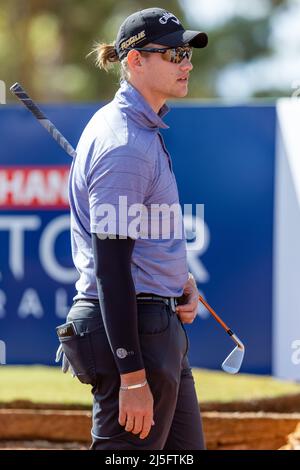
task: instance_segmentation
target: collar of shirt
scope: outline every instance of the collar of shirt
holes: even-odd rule
[[[122,81],[120,87],[115,96],[115,98],[120,106],[132,120],[136,122],[137,125],[153,129],[163,128],[166,129],[170,127],[161,119],[169,112],[169,108],[167,105],[163,105],[158,114],[154,111],[139,91],[126,81]]]

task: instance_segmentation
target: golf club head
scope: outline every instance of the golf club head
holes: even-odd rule
[[[234,340],[237,345],[233,351],[227,357],[222,364],[222,369],[226,372],[231,374],[235,374],[239,372],[241,366],[243,361],[245,350],[243,343],[238,339],[236,335],[232,335],[232,339]]]

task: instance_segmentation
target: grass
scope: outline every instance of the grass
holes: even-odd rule
[[[288,394],[300,394],[300,383],[291,382],[277,379],[269,376],[262,376],[247,374],[230,375],[223,372],[218,372],[198,369],[194,369],[193,371],[198,399],[201,402],[213,401],[228,402],[238,400],[249,400],[265,398],[273,398]]]
[[[69,374],[63,374],[59,368],[55,367],[33,366],[5,366],[0,368],[0,402],[7,403],[16,400],[27,400],[37,403],[50,403],[72,405],[91,406],[92,398],[89,386],[81,384]],[[199,369],[193,370],[199,402],[216,401],[227,402],[231,401],[275,397],[287,394],[300,393],[300,384],[278,380],[271,377],[242,374],[231,376],[222,372],[218,372]]]

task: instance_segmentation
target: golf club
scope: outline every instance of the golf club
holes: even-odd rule
[[[199,300],[207,309],[217,321],[225,330],[227,333],[236,344],[236,346],[233,351],[229,354],[222,364],[222,369],[226,372],[232,374],[237,374],[241,366],[243,360],[245,349],[244,345],[242,342],[217,314],[203,298],[199,294]]]
[[[19,83],[16,83],[10,87],[10,91],[21,101],[38,120],[43,127],[47,130],[54,139],[73,159],[76,155],[76,151],[60,132],[38,107],[29,96],[24,89]]]
[[[32,113],[39,121],[41,125],[45,128],[61,147],[72,157],[76,157],[76,151],[60,132],[57,129],[38,107],[29,96],[24,89],[19,83],[16,83],[9,89]],[[243,360],[245,348],[243,344],[233,332],[223,321],[202,297],[200,294],[199,299],[202,303],[225,330],[236,344],[235,348],[222,363],[222,370],[231,374],[236,374],[240,368]]]

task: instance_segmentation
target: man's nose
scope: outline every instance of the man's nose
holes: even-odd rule
[[[190,60],[189,60],[186,56],[180,64],[180,67],[182,71],[191,71],[193,68],[193,66]]]

